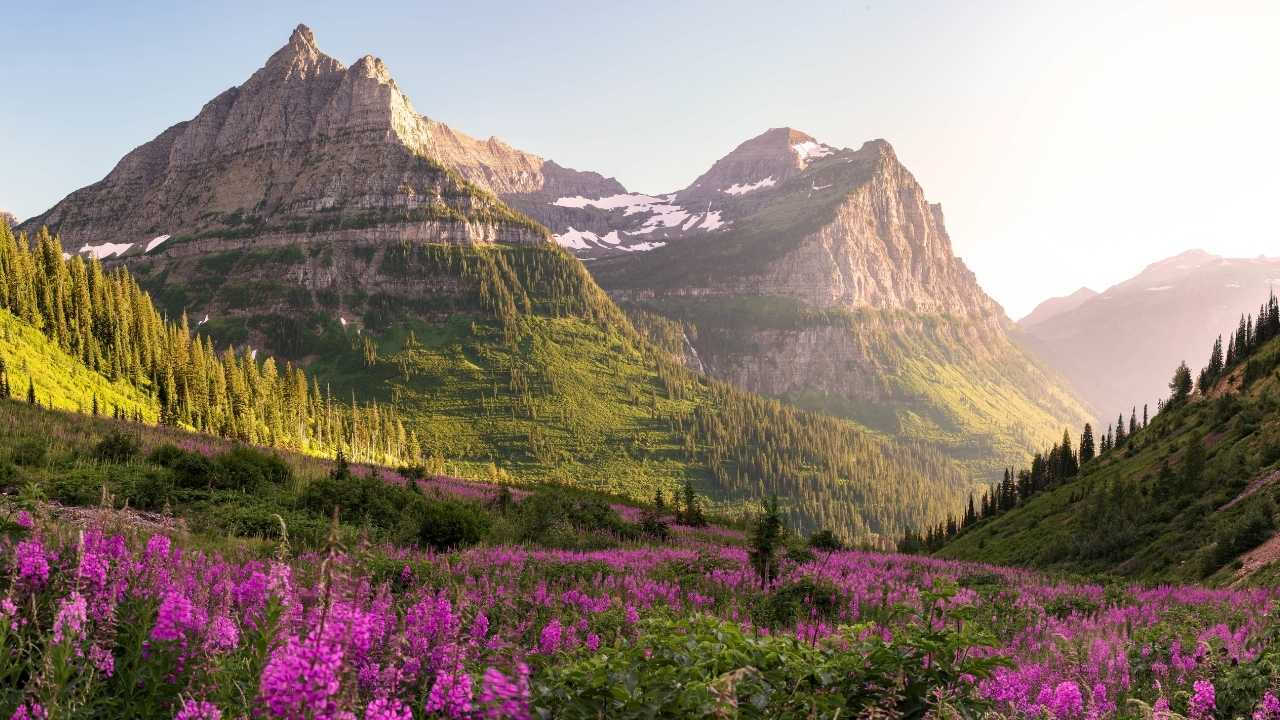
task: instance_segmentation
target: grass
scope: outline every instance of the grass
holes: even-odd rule
[[[29,382],[34,382],[37,401],[44,406],[89,414],[96,397],[101,414],[110,414],[117,408],[132,418],[138,412],[146,420],[155,422],[160,407],[154,397],[125,380],[111,381],[53,345],[41,332],[19,320],[6,310],[0,309],[0,356],[4,361],[14,397],[25,398]]]

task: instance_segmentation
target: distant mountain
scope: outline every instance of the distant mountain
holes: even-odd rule
[[[1197,249],[1149,265],[1138,275],[1089,298],[1036,321],[1031,315],[1020,322],[1029,344],[1044,359],[1066,376],[1107,421],[1123,411],[1126,417],[1133,406],[1152,405],[1167,394],[1170,375],[1181,360],[1197,370],[1207,362],[1213,340],[1246,314],[1256,313],[1269,288],[1280,283],[1280,258],[1224,258]]]
[[[1040,303],[1027,315],[1017,322],[1024,329],[1045,321],[1060,314],[1073,310],[1099,294],[1089,288],[1083,287],[1069,295],[1051,298]]]
[[[562,197],[544,206],[520,205],[524,211],[550,226],[557,241],[583,258],[602,287],[633,310],[682,322],[696,367],[739,386],[809,408],[852,418],[892,435],[924,440],[965,461],[974,473],[985,476],[1061,438],[1063,428],[1089,415],[1063,383],[1017,345],[1002,309],[982,290],[971,271],[953,254],[939,205],[928,203],[922,189],[885,140],[870,140],[857,149],[837,148],[791,128],[774,128],[739,145],[686,188],[657,196]],[[582,214],[570,220],[554,214],[565,206]]]
[[[641,323],[655,338],[648,341],[541,223],[551,223],[562,245],[568,223],[628,223],[626,212],[562,199],[626,196],[624,187],[600,174],[570,170],[492,138],[482,142],[417,113],[380,60],[368,55],[349,67],[320,52],[310,30],[301,25],[252,77],[206,104],[192,120],[177,124],[124,157],[105,179],[75,192],[21,228],[31,234],[47,223],[72,251],[127,269],[169,317],[186,323],[219,347],[261,350],[305,366],[319,380],[312,394],[395,405],[430,467],[476,478],[581,485],[649,502],[658,487],[672,493],[689,481],[721,512],[746,513],[768,492],[782,496],[790,523],[803,529],[829,527],[852,539],[883,542],[958,510],[974,486],[974,475],[931,444],[888,437],[851,421],[805,412],[693,373],[674,359],[685,351],[681,326],[654,316]],[[758,169],[789,188],[828,150],[787,134],[780,149],[797,167],[763,164]],[[653,237],[674,237],[673,212],[650,205],[635,214],[634,251]],[[697,225],[712,234],[713,212],[703,212]],[[924,277],[902,294],[923,296]],[[174,383],[192,382],[177,370]]]

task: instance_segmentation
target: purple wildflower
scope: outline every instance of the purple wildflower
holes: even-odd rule
[[[459,666],[454,671],[438,670],[424,710],[429,714],[434,712],[441,713],[450,718],[463,718],[472,710],[472,690],[470,676]]]
[[[197,701],[192,699],[188,699],[174,716],[174,720],[221,720],[222,715],[220,710],[212,703],[205,701]]]
[[[49,569],[48,560],[43,545],[37,540],[21,541],[16,547],[16,564],[19,582],[31,588],[40,588],[47,582],[49,575]]]
[[[1216,706],[1216,695],[1215,688],[1212,682],[1208,680],[1197,680],[1193,686],[1194,693],[1188,704],[1188,715],[1195,720],[1211,718]]]
[[[364,720],[413,720],[413,714],[411,709],[398,699],[375,699],[368,704],[365,713]]]
[[[73,641],[79,638],[83,631],[87,616],[87,608],[85,599],[78,591],[73,591],[70,595],[63,599],[60,603],[53,627],[53,637],[54,643],[61,643],[64,639]]]
[[[305,718],[319,720],[329,720],[335,717],[337,709],[333,698],[339,690],[343,656],[339,646],[324,641],[314,635],[301,642],[293,637],[273,652],[261,676],[260,691],[271,713],[276,717],[301,720]]]

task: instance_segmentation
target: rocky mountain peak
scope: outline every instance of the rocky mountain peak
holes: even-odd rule
[[[314,34],[307,26],[300,24],[294,30],[286,44],[270,56],[266,64],[246,84],[246,88],[255,82],[262,83],[283,80],[304,80],[320,75],[340,72],[345,69],[342,63],[320,51],[315,41]]]
[[[679,195],[690,198],[734,196],[777,185],[802,172],[811,161],[836,153],[838,149],[822,143],[808,134],[789,127],[771,128],[742,143],[718,161]]]

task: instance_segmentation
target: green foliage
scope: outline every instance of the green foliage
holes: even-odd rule
[[[100,460],[115,463],[123,463],[128,462],[137,456],[141,447],[141,441],[136,435],[117,430],[106,435],[94,448],[94,456]]]
[[[934,630],[927,621],[904,630],[890,644],[864,626],[846,627],[834,638],[807,644],[788,635],[758,637],[745,634],[739,626],[703,615],[686,619],[652,619],[642,625],[640,637],[569,662],[553,657],[539,669],[532,686],[534,711],[568,720],[607,717],[616,720],[699,717],[783,718],[891,716],[905,718],[944,717],[980,717],[988,706],[976,697],[975,685],[966,676],[983,679],[1004,661],[974,657],[973,648],[989,644],[992,640],[965,626],[957,630],[950,623]],[[944,596],[926,592],[925,606]]]
[[[412,507],[416,514],[420,514],[421,526],[418,536],[421,545],[439,550],[449,550],[477,544],[485,535],[490,525],[489,517],[478,507],[472,504],[456,501],[438,500],[440,501],[423,501]]]

